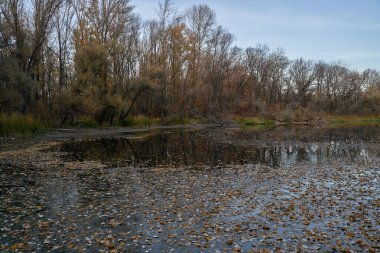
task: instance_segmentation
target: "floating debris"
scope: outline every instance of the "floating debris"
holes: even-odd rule
[[[310,252],[320,251],[361,252],[378,252],[380,243],[380,183],[380,146],[377,139],[364,139],[357,135],[353,140],[351,132],[344,129],[350,141],[340,141],[339,147],[331,146],[331,142],[321,141],[315,150],[324,156],[334,154],[318,161],[301,159],[278,166],[256,163],[247,156],[247,163],[230,162],[223,157],[223,151],[218,159],[224,163],[216,168],[207,163],[194,166],[188,164],[176,165],[165,163],[143,166],[117,165],[95,159],[74,161],[68,151],[60,149],[66,142],[44,142],[28,147],[0,152],[0,252],[41,252],[74,252],[78,251],[101,252],[245,252],[295,251]],[[192,139],[195,151],[210,152],[207,147],[222,145],[235,145],[236,150],[245,150],[248,154],[252,144],[242,142],[237,136],[236,130],[206,131],[202,130],[182,139],[184,133],[172,131],[168,140]],[[313,137],[309,135],[304,143],[283,141],[282,148],[285,144],[310,146],[309,154],[314,154]],[[166,151],[166,157],[175,158],[169,147]],[[335,146],[338,138],[344,140],[345,133],[335,137]],[[241,132],[242,136],[255,136],[250,132]],[[220,137],[222,131],[228,135],[223,141]],[[207,136],[208,144],[198,140]]]

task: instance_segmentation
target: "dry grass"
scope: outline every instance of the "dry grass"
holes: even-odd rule
[[[30,115],[14,114],[8,115],[4,114],[0,114],[0,136],[25,136],[43,132],[47,129],[46,125],[41,122],[41,121],[36,119]]]

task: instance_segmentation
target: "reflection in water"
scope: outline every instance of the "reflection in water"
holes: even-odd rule
[[[78,160],[97,160],[114,165],[126,165],[150,167],[157,166],[204,166],[215,167],[234,164],[264,164],[274,168],[284,165],[290,165],[303,162],[316,163],[323,163],[333,159],[345,159],[349,161],[366,161],[371,158],[369,143],[375,144],[379,135],[377,127],[363,132],[355,128],[348,130],[335,129],[319,130],[315,132],[295,130],[289,134],[289,129],[282,129],[278,132],[264,131],[260,132],[254,131],[236,131],[231,134],[225,130],[187,131],[163,131],[153,135],[149,135],[143,138],[125,137],[67,142],[61,149],[72,154],[71,159]]]
[[[376,161],[379,157],[379,128],[317,130],[313,129],[276,129],[271,130],[249,131],[218,129],[195,131],[165,131],[143,137],[133,136],[118,138],[66,142],[59,148],[69,153],[68,160],[99,160],[109,164],[109,168],[70,169],[57,166],[36,169],[9,164],[0,165],[0,251],[47,252],[112,252],[147,252],[150,248],[154,252],[200,252],[199,244],[211,240],[211,244],[204,244],[203,252],[214,252],[223,248],[232,252],[234,246],[227,242],[232,240],[240,245],[243,252],[251,250],[257,244],[264,250],[289,245],[285,252],[299,250],[299,240],[304,234],[305,214],[317,214],[308,227],[317,234],[324,234],[333,241],[316,242],[316,251],[335,251],[335,237],[348,238],[353,251],[360,252],[364,249],[350,241],[365,241],[364,235],[378,235],[378,228],[375,223],[378,216],[377,200],[379,195],[378,179],[379,171]],[[369,229],[353,238],[346,237],[348,233],[353,235],[360,228],[346,222],[355,219],[351,210],[367,212],[360,227]],[[318,166],[293,166],[289,168],[271,170],[265,166],[240,166],[230,169],[229,164],[253,164],[262,163],[274,168],[301,163],[318,164]],[[204,166],[222,169],[198,170],[160,167],[178,167],[183,166]],[[342,219],[339,225],[343,228],[340,233],[333,229],[326,229],[326,224],[336,224],[338,217]],[[342,166],[343,172],[328,174],[337,166],[352,161],[354,166]],[[374,159],[375,166],[366,166],[360,172],[358,164]],[[136,166],[126,170],[122,165]],[[314,173],[302,174],[310,168]],[[365,208],[361,208],[357,203],[362,203]],[[267,237],[269,232],[276,236]]]

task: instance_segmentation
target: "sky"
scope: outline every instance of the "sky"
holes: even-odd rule
[[[259,44],[267,44],[271,49],[282,48],[290,59],[303,58],[317,61],[334,62],[341,61],[347,65],[350,69],[362,71],[368,68],[380,69],[380,0],[172,0],[175,8],[180,12],[194,5],[206,4],[216,12],[217,24],[222,26],[235,36],[235,45],[245,48]],[[135,12],[139,13],[143,20],[154,19],[159,0],[129,0],[134,7]]]

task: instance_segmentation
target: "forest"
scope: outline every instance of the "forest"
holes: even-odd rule
[[[331,62],[321,59],[290,58],[284,50],[253,41],[251,47],[239,48],[235,36],[217,22],[216,12],[205,3],[180,10],[172,0],[157,0],[155,19],[149,19],[139,14],[133,4],[148,4],[149,0],[0,0],[0,252],[235,252],[380,252],[380,69],[354,69],[342,61]],[[322,8],[331,10],[338,5],[340,14],[351,8],[355,23],[359,13],[369,13],[378,19],[359,16],[377,27],[365,33],[379,32],[380,0],[353,1],[267,1],[221,1],[242,7],[249,2],[264,12],[268,8],[284,7],[294,10],[278,19],[282,23],[295,9],[344,23],[347,19],[333,11],[321,14],[323,10],[310,8],[311,2]],[[317,49],[317,40],[308,47],[323,55],[323,49]],[[360,28],[355,27],[351,36],[365,35]],[[377,49],[363,47],[368,54],[378,55]]]
[[[380,71],[370,68],[363,71],[352,70],[342,62],[328,62],[304,59],[289,59],[283,49],[271,49],[265,43],[246,48],[240,48],[234,45],[234,35],[216,22],[216,14],[208,5],[196,5],[186,10],[178,10],[172,1],[166,0],[156,5],[156,20],[146,20],[134,11],[132,4],[127,0],[2,0],[0,6],[0,115],[27,115],[56,126],[88,120],[101,124],[118,124],[130,116],[142,115],[151,118],[158,118],[163,122],[170,118],[185,119],[210,116],[223,118],[237,116],[246,117],[259,116],[283,121],[292,120],[300,114],[306,116],[323,114],[346,115],[378,115],[380,111]]]

